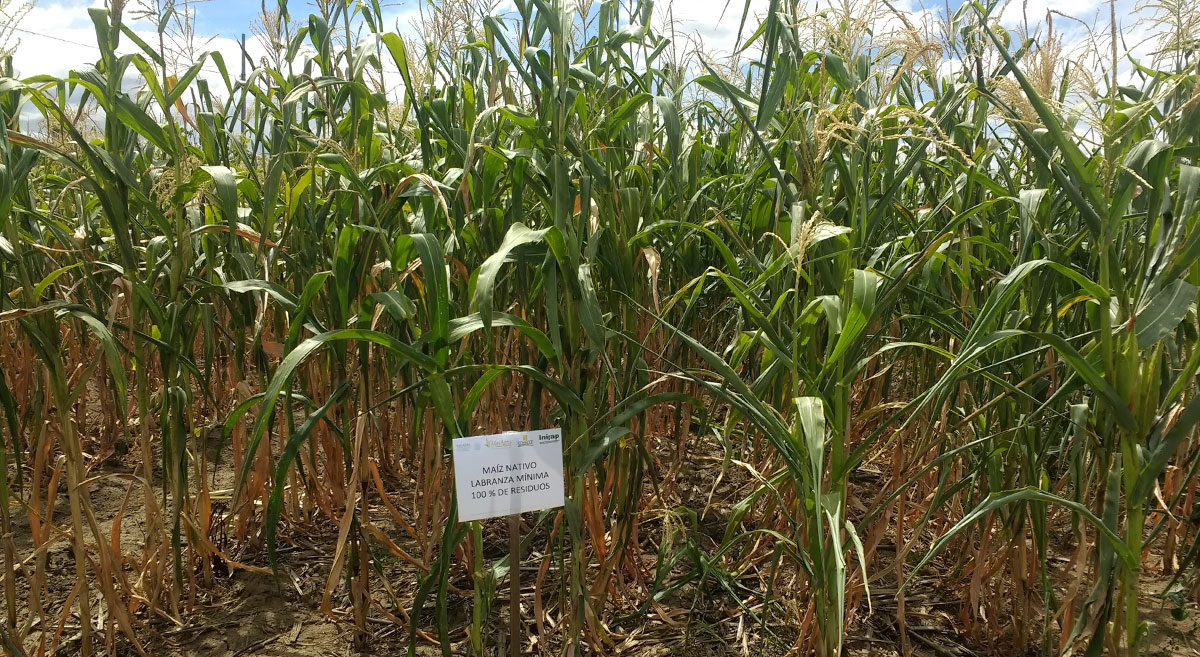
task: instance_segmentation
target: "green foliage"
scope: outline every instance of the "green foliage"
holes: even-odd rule
[[[1167,526],[1147,514],[1174,509],[1196,479],[1200,177],[1194,66],[1137,65],[1133,85],[1095,100],[1103,149],[1089,147],[1057,98],[1026,74],[1035,42],[1011,43],[994,18],[995,4],[967,3],[951,17],[945,53],[963,72],[943,76],[893,42],[863,49],[853,16],[805,15],[800,2],[773,0],[758,26],[746,2],[736,66],[674,60],[669,39],[653,27],[650,3],[637,3],[632,21],[614,0],[583,16],[560,1],[517,0],[515,17],[481,17],[449,52],[426,50],[386,28],[378,3],[332,3],[300,23],[289,22],[286,2],[275,16],[287,65],[233,79],[215,53],[176,71],[112,12],[91,8],[100,60],[63,78],[0,79],[0,118],[31,108],[64,130],[57,140],[9,130],[0,141],[0,323],[41,362],[67,463],[78,580],[102,579],[103,601],[131,642],[140,643],[124,617],[132,596],[90,515],[86,458],[70,412],[92,382],[136,421],[143,488],[161,480],[162,517],[148,522],[170,582],[159,597],[135,594],[177,613],[197,570],[216,555],[202,452],[191,446],[213,408],[222,444],[234,443],[235,487],[225,528],[277,567],[279,537],[320,513],[339,528],[323,608],[345,595],[364,647],[374,553],[386,552],[414,565],[409,654],[426,622],[451,655],[450,597],[456,564],[475,573],[471,649],[482,655],[490,606],[510,563],[487,563],[482,525],[461,526],[446,486],[451,438],[509,428],[562,426],[568,477],[565,509],[538,517],[540,547],[558,579],[564,650],[604,649],[618,573],[653,496],[662,525],[652,579],[626,588],[641,613],[695,585],[703,595],[727,596],[769,632],[780,566],[798,571],[816,622],[799,643],[822,657],[842,654],[849,620],[883,566],[868,535],[895,522],[897,548],[921,534],[933,547],[900,572],[911,578],[953,545],[965,554],[1030,542],[1038,581],[1013,583],[1023,603],[1039,597],[1045,653],[1112,643],[1131,656],[1144,636],[1137,603],[1143,551]],[[679,472],[661,473],[661,443],[680,453],[700,444],[757,476],[729,502],[720,538],[701,533],[704,509],[668,503]],[[373,522],[383,478],[420,464],[423,523],[414,549]],[[0,449],[2,519],[38,446],[24,402],[0,376],[7,451]],[[1053,527],[1069,524],[1077,543],[1093,542],[1094,588],[1064,614],[1050,576]],[[1186,535],[1173,592],[1196,583],[1200,543]],[[855,483],[871,461],[895,464],[877,492]],[[89,135],[72,119],[82,103],[103,113],[100,135]],[[90,596],[79,596],[84,652],[92,650]],[[896,509],[921,498],[929,502],[917,520]],[[123,35],[139,48],[117,55]]]

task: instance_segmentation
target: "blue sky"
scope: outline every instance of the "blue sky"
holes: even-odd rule
[[[211,2],[197,6],[197,30],[203,33],[235,36],[244,31],[249,35],[249,25],[253,21],[260,11],[261,4],[248,0],[241,2],[234,0],[212,0]]]

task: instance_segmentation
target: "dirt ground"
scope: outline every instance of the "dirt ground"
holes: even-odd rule
[[[139,628],[147,654],[159,657],[237,657],[250,656],[339,657],[357,654],[352,647],[352,625],[335,595],[333,619],[319,612],[337,529],[329,523],[281,529],[278,575],[219,567],[213,586],[197,595],[182,627],[158,617]],[[648,657],[671,655],[769,657],[788,654],[796,630],[786,621],[772,620],[768,632],[732,610],[717,590],[703,597],[692,591],[662,600],[661,608],[647,618],[610,626],[609,654]],[[961,589],[933,579],[918,581],[906,594],[907,640],[911,655],[922,657],[981,657],[1013,653],[974,643],[958,631]],[[141,492],[131,480],[133,458],[118,455],[92,471],[91,494],[97,517],[107,534],[114,518],[121,514],[121,542],[126,552],[134,552],[145,539]],[[730,469],[721,474],[719,455],[700,453],[674,484],[672,503],[692,508],[702,515],[701,530],[719,540],[729,509],[721,507],[720,499],[737,499],[736,489],[745,483],[745,475]],[[1166,582],[1153,564],[1148,564],[1143,589],[1143,616],[1154,626],[1143,654],[1152,657],[1200,656],[1200,611],[1194,603],[1181,621],[1155,595]],[[858,657],[902,655],[896,625],[895,580],[873,584],[870,607],[849,629],[845,654]],[[378,614],[369,618],[369,655],[407,655],[409,638],[406,628]],[[74,559],[67,540],[61,536],[45,551],[51,589],[64,598],[73,583]],[[412,567],[379,557],[371,586],[378,596],[381,572],[398,600],[410,601],[416,585]],[[488,654],[507,655],[507,582],[502,582],[487,628]],[[452,655],[468,654],[466,635],[471,603],[469,596],[450,594]],[[532,604],[533,558],[525,566],[522,612],[526,634],[524,654],[539,654],[558,646],[538,646]],[[18,555],[29,555],[33,549],[24,514],[14,514]],[[72,616],[64,630],[59,654],[75,654],[78,641],[78,620]],[[493,520],[485,528],[489,545],[506,545],[503,520]],[[416,654],[423,657],[442,654],[430,636],[418,637]],[[260,568],[268,565],[260,548],[236,555],[248,565]],[[231,469],[223,465],[212,482],[214,489],[228,488],[233,481]],[[54,515],[61,525],[68,516],[65,490],[59,492]],[[452,575],[452,583],[468,593],[472,583],[465,571]],[[117,639],[118,653],[137,654],[123,639]],[[61,616],[61,603],[45,615],[56,623]],[[28,581],[21,577],[19,599],[28,599]],[[27,640],[28,655],[37,654],[37,647]],[[696,609],[696,599],[707,600],[707,608]],[[94,609],[104,608],[93,590]]]

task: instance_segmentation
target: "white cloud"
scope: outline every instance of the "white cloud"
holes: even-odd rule
[[[13,54],[14,71],[18,77],[45,74],[61,77],[71,69],[98,59],[99,51],[95,46],[95,32],[87,11],[89,6],[101,6],[101,1],[91,3],[57,3],[35,6],[20,24],[16,34],[19,42]]]
[[[1031,25],[1043,21],[1049,12],[1072,17],[1090,23],[1094,21],[1102,5],[1107,15],[1108,2],[1100,0],[1025,0],[1008,2],[1000,16],[1001,23],[1007,26],[1016,26],[1028,20]],[[1127,4],[1125,0],[1118,4]]]
[[[700,39],[711,55],[720,57],[730,55],[737,46],[738,34],[746,4],[743,0],[686,0],[678,2],[667,2],[656,4],[654,28],[668,34],[673,23],[675,32]],[[757,26],[770,5],[769,0],[750,0],[749,15],[742,30],[743,39],[749,36]]]

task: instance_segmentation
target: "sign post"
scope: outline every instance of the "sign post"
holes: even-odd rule
[[[521,589],[520,580],[520,514],[508,515],[509,545],[510,608],[509,630],[510,634],[510,657],[520,657],[521,636],[520,605],[520,593]]]
[[[510,649],[512,657],[520,655],[520,513],[559,507],[564,503],[564,482],[561,429],[552,429],[457,438],[453,440],[454,473],[460,520],[466,522],[507,515],[509,519],[510,630]]]

